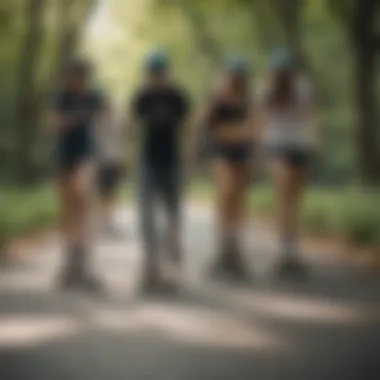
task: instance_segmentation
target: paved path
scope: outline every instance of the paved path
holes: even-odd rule
[[[184,236],[186,249],[187,275],[186,290],[179,296],[147,300],[139,299],[135,294],[141,262],[133,210],[122,209],[118,216],[128,235],[125,239],[114,241],[98,238],[94,243],[96,247],[95,267],[102,272],[111,294],[106,300],[96,301],[55,293],[50,287],[59,264],[59,244],[54,240],[36,248],[32,248],[16,266],[0,273],[0,380],[122,380],[156,379],[161,380],[255,379],[262,380],[368,380],[380,378],[380,364],[378,360],[380,349],[380,283],[364,277],[348,268],[338,267],[315,255],[306,255],[316,274],[308,283],[276,283],[271,278],[271,270],[276,259],[273,236],[266,231],[252,228],[245,234],[246,248],[257,279],[256,284],[249,287],[218,286],[207,281],[204,274],[213,252],[213,222],[209,212],[193,207],[188,211]]]

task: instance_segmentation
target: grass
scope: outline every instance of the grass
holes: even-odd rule
[[[301,224],[305,230],[319,236],[332,236],[342,238],[351,243],[379,247],[380,243],[380,193],[350,188],[312,188],[307,191],[301,211]],[[50,186],[33,189],[0,189],[0,246],[14,237],[31,233],[51,227],[57,223],[59,211],[54,192]],[[276,204],[273,189],[266,186],[257,186],[250,191],[249,202],[249,208],[254,215],[273,217],[276,211]],[[189,192],[190,197],[198,202],[210,204],[215,196],[215,190],[211,185],[204,182],[196,182],[191,185]],[[125,186],[122,192],[122,201],[130,201],[133,197],[133,190],[131,186]]]
[[[50,187],[40,187],[40,188],[24,190],[14,189],[2,189],[0,192],[0,244],[13,237],[23,235],[52,226],[58,221],[58,208],[54,193]]]
[[[380,191],[368,191],[357,188],[348,187],[346,188],[312,188],[307,190],[301,209],[300,224],[304,230],[318,236],[329,236],[342,238],[350,243],[379,247],[380,243]],[[249,205],[252,214],[267,217],[274,217],[276,210],[276,201],[273,189],[267,186],[257,186],[250,192]],[[197,183],[192,186],[191,193],[194,198],[202,202],[209,203],[215,197],[215,191],[210,185],[203,183]]]

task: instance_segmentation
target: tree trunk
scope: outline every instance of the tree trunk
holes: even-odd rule
[[[271,50],[275,48],[279,44],[280,40],[279,35],[278,25],[273,22],[274,21],[273,14],[271,6],[268,2],[268,0],[250,0],[248,3],[250,8],[250,12],[252,17],[252,26],[256,28],[256,32],[258,33],[260,41],[261,47],[266,50],[268,49]]]
[[[281,28],[283,34],[283,38],[294,56],[301,67],[311,79],[319,97],[323,97],[323,87],[320,82],[318,75],[303,48],[302,43],[301,20],[303,0],[269,0],[273,11],[276,16]]]
[[[85,20],[95,2],[92,0],[81,1],[78,6],[78,1],[72,0],[60,0],[59,7],[59,34],[58,51],[56,73],[56,79],[60,77],[64,68],[66,62],[74,57],[76,53],[80,34],[80,30],[84,20]]]
[[[39,122],[38,101],[39,97],[37,84],[38,66],[38,62],[43,41],[43,22],[44,0],[30,0],[26,2],[25,15],[26,13],[26,22],[25,35],[21,50],[17,108],[18,127],[16,149],[16,175],[19,181],[28,182],[33,179],[34,162],[33,157],[34,142],[35,140]]]
[[[217,67],[221,64],[223,59],[223,55],[219,48],[218,43],[213,37],[210,33],[207,26],[207,21],[204,16],[200,9],[198,9],[198,5],[191,2],[184,1],[179,3],[182,9],[186,18],[188,19],[196,40],[200,49],[204,56],[210,59],[213,68]]]
[[[357,154],[359,174],[363,183],[370,185],[380,184],[380,163],[378,145],[378,140],[376,122],[376,92],[375,87],[376,67],[375,63],[376,53],[376,47],[374,43],[375,37],[375,19],[377,0],[356,0],[355,5],[353,23],[353,32],[355,57],[356,61],[355,70],[357,117],[356,135],[357,147]]]
[[[273,10],[275,13],[282,29],[285,41],[296,57],[303,66],[305,66],[307,61],[302,50],[301,45],[300,23],[301,9],[301,0],[271,0]]]

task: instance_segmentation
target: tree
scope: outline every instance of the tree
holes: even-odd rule
[[[39,56],[43,41],[44,0],[31,0],[26,2],[25,7],[25,33],[21,48],[18,84],[18,97],[16,109],[18,121],[16,151],[16,166],[17,176],[20,181],[28,181],[33,175],[33,144],[35,139],[38,126],[38,93],[37,76],[39,61]]]
[[[179,1],[179,6],[183,12],[186,17],[188,21],[199,48],[203,55],[209,58],[213,66],[216,67],[220,64],[223,58],[223,55],[217,41],[211,33],[208,27],[207,19],[200,8],[196,1]]]
[[[380,50],[378,44],[380,39],[380,35],[376,35],[375,30],[376,11],[379,11],[380,5],[376,0],[368,0],[364,1],[356,0],[354,7],[354,13],[352,29],[352,38],[355,54],[355,72],[357,111],[357,132],[358,154],[358,162],[362,180],[368,184],[380,184],[380,147],[378,141],[378,133],[376,113],[377,101],[376,103],[375,76],[375,61],[376,55]]]
[[[380,151],[376,113],[376,57],[380,52],[380,36],[376,30],[376,24],[377,16],[380,11],[380,3],[376,0],[329,0],[328,5],[331,12],[334,15],[340,20],[350,40],[354,54],[355,62],[355,89],[356,111],[357,116],[356,131],[357,157],[359,175],[363,183],[371,185],[380,184]]]
[[[282,36],[277,38],[282,41],[289,48],[299,64],[312,79],[319,95],[323,93],[323,87],[320,82],[320,78],[307,54],[305,52],[303,46],[304,42],[302,37],[303,35],[301,25],[302,27],[302,13],[305,2],[304,0],[269,0],[268,4],[273,15],[272,23],[265,25],[261,32],[262,34],[266,34],[273,24],[277,22],[279,26],[279,31]],[[260,7],[256,4],[266,0],[250,0],[256,3],[255,9],[259,18],[263,6]]]
[[[85,0],[81,1],[73,0],[59,0],[58,12],[59,22],[58,33],[59,35],[57,61],[57,65],[55,69],[57,78],[61,75],[65,62],[73,57],[77,51],[81,28],[83,24],[96,2],[92,0]]]
[[[56,56],[49,65],[53,72],[52,74],[54,83],[61,74],[66,60],[71,58],[76,53],[81,27],[95,0],[58,0],[54,1],[44,0],[30,0],[24,2],[24,32],[19,60],[20,64],[18,79],[18,95],[16,104],[17,128],[15,149],[16,175],[17,179],[22,182],[31,182],[35,179],[39,165],[38,160],[35,154],[39,135],[41,120],[41,111],[46,105],[43,99],[46,92],[46,85],[51,86],[51,82],[46,78],[46,73],[43,81],[41,83],[41,68],[46,59],[44,52],[44,43],[47,32],[57,33],[55,45],[57,49]],[[54,12],[58,19],[58,28],[51,26],[47,29],[47,11],[51,5]]]

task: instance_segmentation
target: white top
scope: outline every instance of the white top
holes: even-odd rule
[[[315,130],[311,116],[310,111],[314,104],[314,90],[310,83],[305,80],[299,79],[296,84],[296,101],[289,106],[283,107],[268,106],[268,89],[263,91],[261,99],[261,105],[265,115],[266,123],[264,138],[265,143],[271,145],[290,146],[313,147],[317,142],[315,134]]]
[[[113,117],[111,118],[107,118],[100,123],[97,128],[97,150],[99,159],[102,160],[114,162],[117,162],[123,158],[123,153],[126,148],[124,138],[123,124],[122,120],[118,120]]]

